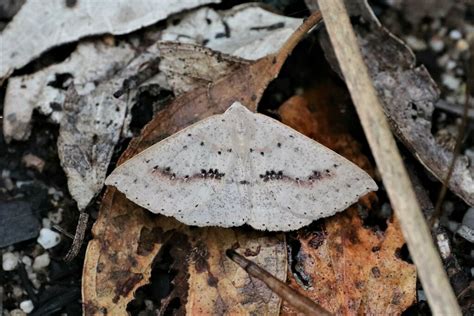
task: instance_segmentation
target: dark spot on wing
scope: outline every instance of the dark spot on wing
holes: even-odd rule
[[[270,180],[280,180],[284,178],[283,171],[279,171],[277,172],[273,170],[269,171],[266,171],[265,174],[259,174],[260,178],[262,178],[264,182],[266,182]]]
[[[281,148],[282,145],[279,141],[277,144],[277,147]]]
[[[203,146],[204,146],[204,142],[201,142],[200,145]]]
[[[261,156],[264,156],[264,152],[260,152]]]
[[[252,154],[253,150],[251,147],[249,150]]]
[[[218,151],[218,155],[221,155],[221,151]]]

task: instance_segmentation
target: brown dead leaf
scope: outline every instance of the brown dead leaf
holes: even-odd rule
[[[355,17],[360,14],[365,17],[353,25],[361,51],[391,127],[395,134],[431,174],[443,182],[453,158],[452,150],[443,146],[432,134],[432,125],[434,106],[439,99],[439,89],[424,65],[417,65],[415,55],[408,46],[382,26],[373,13],[366,1],[357,0],[357,11],[348,12]],[[474,207],[474,169],[465,155],[460,155],[455,164],[448,186],[450,190],[464,200],[468,204]],[[320,32],[320,41],[328,61],[335,70],[339,72],[339,67],[326,32]],[[429,2],[450,2],[433,0]],[[421,7],[431,7],[425,3]],[[418,2],[412,2],[415,7]],[[451,9],[449,3],[447,9]],[[306,0],[312,2],[316,0]]]
[[[290,277],[290,285],[309,297],[330,311],[338,315],[356,314],[383,315],[389,315],[400,314],[414,302],[416,286],[416,272],[414,266],[400,259],[397,254],[402,248],[404,241],[397,222],[389,222],[388,227],[384,233],[378,233],[363,227],[361,219],[357,212],[357,207],[351,207],[348,211],[339,214],[326,220],[321,230],[307,233],[300,232],[298,238],[301,244],[301,248],[296,255],[296,263],[299,273],[305,276],[305,280],[311,287],[307,290],[303,290],[294,277]],[[295,314],[288,306],[283,305],[283,314]]]
[[[174,291],[171,295],[177,294],[181,303],[178,313],[234,313],[251,312],[256,314],[273,313],[279,310],[279,299],[261,283],[250,278],[225,256],[225,250],[230,247],[245,247],[247,255],[278,277],[284,279],[286,272],[286,255],[283,234],[256,232],[246,232],[240,229],[190,228],[170,218],[156,216],[134,204],[113,188],[108,188],[103,199],[98,219],[93,228],[94,239],[88,244],[83,276],[83,292],[84,310],[86,315],[99,314],[126,315],[127,304],[134,298],[134,292],[140,287],[148,283],[154,261],[159,251],[167,241],[176,249],[175,254],[179,259],[179,272],[174,281]],[[286,58],[301,37],[321,18],[313,14],[292,36],[277,55],[270,55],[251,64],[243,66],[227,76],[208,86],[196,89],[177,98],[165,109],[158,113],[137,138],[133,139],[119,160],[120,164],[156,142],[201,119],[213,114],[221,113],[237,99],[254,111],[265,88],[277,75]],[[163,306],[167,304],[164,299]]]
[[[288,284],[335,314],[400,314],[415,301],[416,275],[414,266],[400,259],[397,254],[405,243],[399,227],[396,221],[390,221],[385,232],[376,232],[364,227],[355,205],[347,211],[322,221],[320,228],[312,231],[302,230],[296,235],[301,247],[295,257],[293,264],[307,286],[303,287],[290,271]],[[329,147],[352,161],[373,175],[374,171],[368,159],[362,154],[361,147],[350,133],[346,119],[352,117],[343,106],[347,99],[333,96],[343,96],[344,92],[334,90],[334,86],[328,81],[308,91],[302,96],[295,96],[282,105],[279,112],[283,122]],[[360,202],[368,209],[377,198],[375,192],[367,195]],[[282,314],[297,314],[285,301],[282,310]]]

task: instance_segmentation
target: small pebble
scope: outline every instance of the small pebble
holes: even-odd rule
[[[453,70],[457,65],[455,61],[451,60],[449,60],[446,64],[446,66],[445,66],[447,70]]]
[[[430,41],[429,43],[432,50],[436,52],[441,52],[444,48],[444,43],[442,39],[438,37],[433,37]]]
[[[26,167],[30,169],[34,169],[39,172],[41,173],[43,170],[45,165],[45,161],[39,157],[33,154],[29,153],[24,156],[23,155],[22,162]]]
[[[416,51],[419,51],[424,50],[427,48],[427,44],[423,40],[411,35],[406,37],[405,38],[406,44],[411,48]]]
[[[472,207],[468,209],[463,218],[462,223],[458,230],[455,232],[458,234],[469,242],[474,243],[474,207],[473,209]]]
[[[63,219],[63,210],[62,208],[58,208],[57,211],[53,212],[48,212],[48,217],[52,223],[56,224],[57,225],[61,223]]]
[[[19,286],[13,286],[12,290],[12,294],[14,298],[19,299],[23,296],[24,292],[22,288]]]
[[[54,247],[60,243],[61,239],[59,234],[55,232],[48,228],[43,228],[40,230],[40,234],[37,240],[38,243],[45,249],[49,249]]]
[[[50,263],[50,258],[48,253],[46,251],[45,253],[35,258],[33,265],[33,270],[37,271],[47,267]]]
[[[42,226],[43,228],[47,228],[50,229],[51,227],[51,220],[48,218],[42,218]]]
[[[461,39],[456,42],[456,46],[455,47],[457,51],[461,52],[465,51],[469,49],[469,44],[466,40],[462,39]]]
[[[20,306],[21,310],[28,314],[32,312],[34,308],[33,302],[30,300],[25,300],[20,303]]]
[[[3,254],[2,259],[2,267],[4,271],[11,271],[17,268],[18,264],[18,257],[14,254],[10,252],[7,252]]]
[[[455,91],[456,90],[458,89],[461,83],[460,79],[457,78],[449,74],[443,74],[442,77],[442,81],[443,85],[450,89]]]
[[[467,226],[471,228],[472,229],[474,229],[474,207],[472,207],[468,209],[465,214],[462,221],[462,224]]]
[[[23,311],[20,309],[15,309],[10,311],[10,316],[26,316],[27,314]]]
[[[33,261],[32,260],[29,256],[23,256],[21,260],[24,265],[28,267],[31,266]]]
[[[462,35],[460,31],[455,29],[453,30],[451,30],[449,34],[449,37],[454,40],[458,40],[462,38]]]

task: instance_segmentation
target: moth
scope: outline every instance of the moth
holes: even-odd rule
[[[315,141],[270,117],[250,111],[239,102],[235,102],[222,114],[210,116],[155,144],[116,168],[106,180],[106,184],[114,186],[136,204],[153,212],[174,217],[187,225],[229,227],[247,224],[259,230],[286,231],[298,229],[320,218],[327,217],[345,209],[369,192],[377,190],[377,185],[367,173],[346,159]]]

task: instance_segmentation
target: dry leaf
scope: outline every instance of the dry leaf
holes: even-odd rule
[[[163,32],[162,41],[189,43],[205,46],[215,51],[250,60],[255,60],[277,52],[298,26],[302,23],[302,19],[288,17],[276,14],[264,9],[257,3],[238,5],[226,11],[217,11],[206,7],[174,18],[170,20],[167,27]]]
[[[238,69],[241,65],[250,63],[248,61],[212,50],[206,47],[176,42],[159,42],[159,48],[161,57],[160,70],[164,72],[170,86],[177,95],[187,92],[197,87],[207,85],[213,82],[219,78]]]
[[[320,230],[313,231],[306,233],[300,232],[298,236],[301,247],[295,255],[295,264],[300,275],[304,277],[307,290],[302,289],[299,283],[294,277],[290,277],[290,285],[337,315],[356,314],[385,315],[400,314],[414,303],[416,287],[416,272],[414,266],[400,259],[397,254],[402,248],[404,241],[397,223],[390,222],[384,233],[377,233],[364,227],[356,207],[352,207],[347,211],[325,221]],[[284,305],[282,314],[295,314],[288,306]]]
[[[291,286],[308,296],[330,311],[337,314],[399,314],[414,302],[416,285],[416,274],[414,266],[398,258],[397,254],[405,243],[397,223],[389,222],[386,232],[375,232],[364,227],[356,207],[323,221],[317,230],[302,230],[296,235],[301,247],[294,256],[293,265],[302,279],[298,281],[292,273],[289,278]],[[314,138],[357,164],[370,173],[374,173],[368,160],[362,153],[359,145],[349,133],[345,121],[348,117],[347,111],[340,111],[345,100],[336,98],[341,95],[328,82],[309,90],[302,96],[293,97],[282,105],[279,112],[283,122]],[[375,193],[370,193],[360,201],[366,208],[370,208],[376,198]],[[288,304],[284,303],[282,314],[296,314]]]
[[[57,0],[50,0],[46,2],[39,0],[30,0],[25,3],[0,35],[0,42],[10,44],[2,46],[2,57],[0,61],[0,84],[16,69],[22,67],[42,53],[55,46],[74,41],[86,36],[108,33],[117,35],[129,33],[142,27],[150,25],[166,18],[170,15],[178,12],[205,4],[221,2],[217,0],[188,0],[184,1],[162,0],[158,6],[154,0],[137,0],[132,3],[126,0],[116,1],[104,0],[100,1],[90,0],[71,1]]]
[[[94,83],[103,80],[113,73],[125,66],[134,56],[135,52],[131,46],[125,43],[110,46],[100,40],[95,42],[86,42],[78,45],[77,49],[62,63],[53,65],[32,74],[9,78],[5,96],[3,133],[7,142],[14,140],[25,140],[30,136],[32,114],[35,109],[44,115],[48,116],[52,122],[59,123],[63,114],[62,108],[66,95],[66,87],[72,83],[80,95],[88,94],[97,87]]]
[[[124,314],[128,303],[132,300],[137,288],[147,283],[155,257],[165,241],[170,238],[166,232],[174,229],[182,235],[189,229],[170,219],[153,215],[147,211],[136,206],[113,188],[108,188],[102,202],[100,213],[93,229],[94,239],[88,244],[83,277],[83,298],[86,314]],[[254,110],[266,86],[276,76],[289,53],[309,28],[319,21],[319,15],[308,18],[303,28],[299,28],[278,55],[270,55],[251,64],[243,66],[227,76],[208,86],[199,88],[180,96],[165,109],[158,113],[155,117],[143,130],[140,136],[133,140],[120,159],[119,165],[149,146],[198,120],[213,114],[221,113],[237,100]],[[181,275],[175,283],[176,293],[181,293],[180,301],[186,304],[187,311],[208,310],[217,306],[223,306],[239,308],[250,301],[257,314],[278,310],[279,301],[257,284],[254,288],[248,276],[237,277],[229,270],[221,270],[225,275],[220,275],[217,281],[211,278],[211,283],[217,282],[219,288],[226,289],[226,293],[216,293],[216,288],[211,286],[201,287],[197,291],[197,286],[203,283],[202,276],[208,281],[208,275],[199,276],[200,271],[188,268],[189,275]],[[253,237],[245,247],[249,248],[249,256],[262,256],[255,260],[281,278],[286,270],[285,260],[281,261],[281,256],[270,260],[266,256],[270,253],[282,253],[282,235],[254,232]],[[213,265],[208,267],[215,277],[221,268],[215,267],[214,262],[225,263],[225,249],[229,244],[236,245],[244,240],[239,233],[228,233],[230,240],[218,238],[202,239],[207,236],[218,235],[222,229],[194,229],[192,244],[213,254],[210,258]],[[140,245],[142,240],[148,241],[144,249]],[[257,299],[260,303],[260,298],[268,304],[254,303]],[[200,300],[199,297],[209,298],[209,301]],[[235,289],[231,292],[231,285]]]
[[[399,39],[382,27],[380,23],[374,16],[369,6],[365,4],[358,7],[368,12],[363,17],[372,16],[371,20],[365,25],[354,25],[360,47],[376,89],[383,103],[385,113],[396,135],[413,153],[416,158],[437,178],[444,181],[453,157],[452,151],[444,147],[436,141],[431,132],[432,124],[432,117],[435,102],[439,99],[439,92],[437,87],[426,68],[422,65],[417,67],[413,52]],[[474,167],[469,164],[469,159],[462,155],[457,159],[448,187],[468,204],[474,207]],[[338,66],[326,33],[324,31],[321,35],[321,44],[331,65],[337,70]]]

